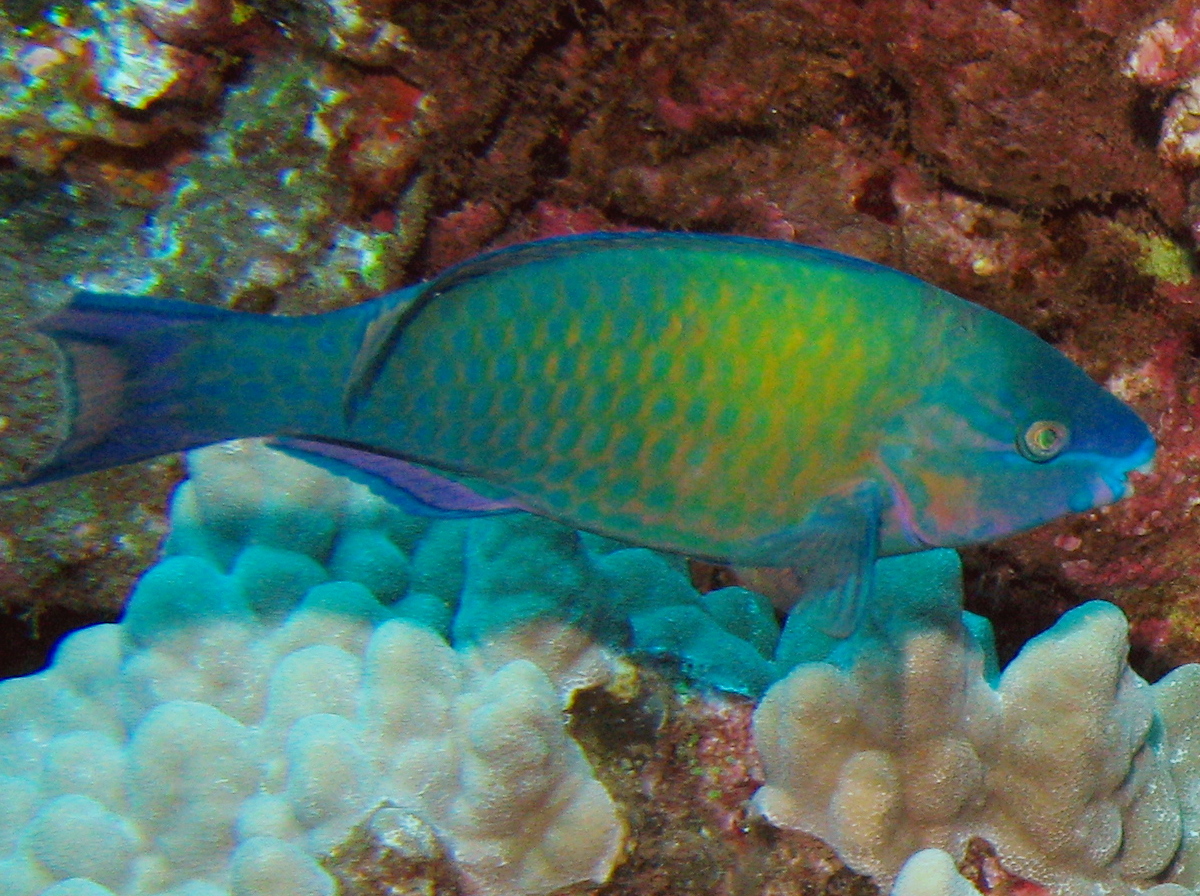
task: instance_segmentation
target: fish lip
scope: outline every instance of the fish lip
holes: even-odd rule
[[[1153,471],[1157,445],[1153,436],[1149,435],[1136,450],[1129,455],[1126,461],[1118,470],[1102,473],[1101,477],[1111,494],[1111,499],[1102,503],[1107,504],[1116,502],[1130,496],[1134,490],[1129,478],[1132,473],[1147,475]]]
[[[1109,492],[1108,499],[1099,502],[1103,505],[1112,504],[1128,496],[1132,490],[1125,473],[1118,474],[1106,473],[1101,476],[1103,481]]]
[[[1148,436],[1147,438],[1139,448],[1139,450],[1132,455],[1134,460],[1144,456],[1140,463],[1130,465],[1129,472],[1136,472],[1143,475],[1147,475],[1153,472],[1157,449],[1157,445],[1153,436]]]

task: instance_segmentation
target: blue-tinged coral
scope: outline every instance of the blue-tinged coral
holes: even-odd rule
[[[298,310],[331,300],[305,270],[326,264],[334,287],[396,277],[421,223],[398,225],[398,213],[427,207],[400,197],[413,170],[430,170],[435,239],[405,273],[424,276],[490,242],[563,230],[529,211],[551,206],[614,226],[637,224],[794,237],[912,266],[936,282],[993,303],[1086,360],[1094,376],[1136,368],[1148,355],[1147,333],[1190,332],[1194,305],[1164,308],[1168,284],[1139,276],[1126,240],[1112,240],[1111,220],[1161,242],[1183,227],[1182,173],[1159,164],[1145,139],[1160,109],[1117,74],[1140,29],[1160,15],[1150,46],[1168,68],[1141,83],[1177,87],[1193,74],[1191,7],[1097,0],[1062,19],[1052,4],[1028,3],[1019,14],[975,0],[954,11],[871,1],[858,13],[824,0],[741,9],[713,1],[683,10],[617,2],[581,14],[569,3],[392,4],[374,0],[232,3],[227,0],[119,0],[61,3],[43,18],[38,4],[23,0],[4,7],[0,154],[147,207],[170,199],[174,207],[160,210],[158,284],[192,297]],[[339,69],[332,105],[344,111],[369,106],[392,86],[421,86],[420,116],[352,114],[328,158],[377,192],[323,217],[301,204],[271,204],[272,178],[263,177],[232,203],[263,214],[249,223],[202,190],[238,192],[219,148],[228,135],[216,105],[263,70],[313,63]],[[114,272],[83,270],[88,286],[141,291],[155,286],[111,252]],[[1084,559],[1112,549],[1105,537],[1079,524],[1070,533]],[[1026,544],[1016,564],[1055,575],[1058,555]],[[216,59],[218,78],[191,82],[167,63]],[[1069,50],[1073,64],[1034,91],[1027,75]],[[176,228],[198,251],[174,251],[171,229],[204,208],[213,218]],[[202,194],[173,195],[171,176],[188,160],[185,186]],[[84,252],[94,235],[80,226],[66,250]],[[278,120],[268,101],[242,118],[252,119]],[[280,254],[279,233],[296,238],[297,252]],[[1180,514],[1194,496],[1182,486],[1172,510]],[[30,239],[31,269],[49,255]],[[30,292],[53,290],[48,275],[30,281]],[[1033,215],[1006,210],[987,197],[998,195]],[[278,170],[309,167],[302,151]],[[340,247],[327,255],[312,248],[324,241]],[[964,114],[948,124],[940,119],[948,108]],[[961,47],[987,50],[983,64]],[[1129,200],[1106,204],[1113,188]],[[1143,584],[1138,602],[1157,597]],[[912,39],[894,46],[898,28]],[[297,103],[297,121],[312,107]],[[101,62],[109,93],[100,91]]]
[[[371,810],[384,803],[420,817],[452,855],[460,874],[482,893],[540,893],[608,876],[624,839],[624,821],[564,726],[561,707],[575,689],[611,679],[617,667],[609,654],[553,618],[582,594],[573,570],[596,577],[576,539],[555,564],[554,543],[575,537],[567,530],[507,538],[469,524],[443,524],[436,535],[351,483],[255,445],[215,448],[194,458],[194,476],[176,495],[174,532],[163,560],[140,581],[121,624],[87,628],[64,641],[49,672],[0,685],[0,780],[3,806],[0,881],[22,881],[15,894],[40,893],[57,881],[86,878],[114,893],[159,893],[206,884],[211,892],[331,894],[335,880],[319,863]],[[515,545],[538,560],[540,576],[505,552]],[[505,603],[518,586],[527,600],[517,621]],[[443,637],[459,624],[468,629],[457,652]],[[388,590],[391,573],[406,568],[399,587]]]
[[[878,257],[901,258],[940,284],[1001,306],[1114,383],[1151,383],[1134,396],[1149,421],[1165,407],[1162,472],[1135,500],[1102,519],[1075,519],[1025,563],[1079,590],[1140,584],[1141,643],[1161,645],[1169,619],[1172,631],[1192,630],[1195,601],[1193,354],[1185,337],[1155,346],[1163,332],[1191,333],[1192,296],[1167,289],[1187,266],[1157,257],[1183,225],[1178,185],[1191,176],[1156,165],[1144,135],[1158,109],[1114,77],[1136,28],[1150,21],[1153,5],[1107,0],[1061,12],[1053,4],[979,2],[933,13],[908,4],[898,29],[893,3],[853,11],[821,0],[732,9],[725,3],[695,3],[685,13],[636,3],[583,4],[557,22],[555,4],[543,4],[546,22],[518,21],[538,4],[478,4],[470,29],[420,13],[454,4],[388,4],[370,0],[264,3],[299,41],[368,64],[313,104],[297,101],[294,121],[237,100],[277,76],[273,61],[302,56],[282,31],[255,47],[231,96],[243,115],[219,117],[175,101],[184,84],[164,76],[130,84],[142,51],[152,66],[224,48],[225,18],[250,7],[222,2],[131,2],[97,35],[105,54],[88,58],[89,42],[71,31],[94,20],[4,37],[0,149],[20,166],[71,166],[75,182],[115,145],[149,147],[136,177],[127,167],[105,181],[120,195],[157,193],[171,204],[155,213],[158,263],[129,273],[121,251],[97,252],[103,263],[74,265],[92,287],[157,283],[206,300],[294,310],[339,301],[396,275],[421,226],[398,225],[424,202],[400,193],[416,166],[438,167],[434,191],[449,236],[463,236],[460,255],[533,225],[529,207],[594,205],[615,222],[793,235]],[[181,496],[171,551],[204,560],[164,564],[148,577],[121,636],[125,656],[162,652],[163,628],[208,626],[213,605],[258,620],[244,652],[182,649],[140,670],[162,692],[222,703],[222,713],[252,712],[263,691],[205,677],[237,669],[265,633],[361,613],[360,632],[416,623],[450,637],[458,658],[494,651],[487,668],[532,659],[551,682],[606,680],[611,656],[556,628],[556,660],[540,627],[500,639],[491,636],[533,613],[674,663],[698,680],[755,696],[786,674],[772,612],[759,596],[736,590],[701,596],[674,561],[517,518],[496,523],[379,524],[309,512],[322,504],[299,479],[290,497],[262,494],[245,505],[216,509],[231,491],[251,487],[233,472],[215,486],[215,465],[192,482],[213,493],[188,524]],[[68,799],[20,833],[42,841],[35,858],[3,865],[0,879],[39,893],[47,865],[95,854],[99,838],[110,850],[105,878],[142,847],[141,822],[109,808],[85,777],[121,783],[123,741],[82,730],[44,755],[47,770],[25,789],[4,790],[19,817],[43,786]],[[319,787],[245,805],[230,885],[243,890],[320,890],[343,865],[324,864],[273,833],[299,815],[318,827]],[[394,832],[415,875],[439,876],[450,865],[447,821],[390,806],[363,815],[334,854],[368,853]],[[420,83],[435,95],[434,152],[416,160],[401,110],[373,131],[355,111],[368,89]],[[1178,167],[1192,166],[1195,15],[1179,7],[1178,82],[1161,151]],[[302,694],[309,662],[329,679],[353,669],[362,652],[342,629],[292,652],[332,645],[338,652],[303,653],[278,678]],[[903,866],[898,892],[967,892],[946,853],[926,852]],[[892,684],[902,655],[900,631],[889,628],[858,644],[880,648],[879,693],[866,689],[848,706],[894,712]],[[326,151],[228,154],[229,129],[244,120],[246,138],[294,134],[308,110],[308,134],[326,142]],[[302,728],[281,763],[345,746],[343,772],[357,768],[341,722]],[[62,511],[70,562],[117,543],[88,511]],[[793,659],[833,661],[840,677],[858,675],[864,654],[849,646],[835,657],[794,628],[784,650]],[[1172,745],[1193,704],[1187,674],[1154,689]],[[1069,44],[1062,78],[1028,92],[1028,73]],[[956,608],[947,603],[932,629],[987,656],[985,634],[960,642]],[[155,148],[197,134],[194,154],[170,193],[167,176],[185,157]],[[27,718],[69,711],[66,688],[48,690]],[[87,820],[94,838],[53,839],[64,816]],[[1114,774],[1130,766],[1129,750],[1094,741]],[[275,170],[229,179],[231,160],[261,159]],[[209,23],[173,24],[160,11],[213,11]],[[104,894],[100,884],[61,882],[50,895]],[[417,272],[435,273],[452,254],[434,245]],[[1168,876],[1186,882],[1194,848],[1186,844]],[[920,806],[904,788],[900,840]],[[1119,639],[1107,638],[1107,668],[1124,670]],[[93,235],[55,251],[75,259],[94,244]],[[1134,782],[1145,757],[1164,754],[1148,740],[1131,764]],[[942,127],[945,109],[985,113]],[[354,187],[320,178],[330,160]],[[1087,880],[1130,871],[1126,856]],[[46,679],[62,683],[71,647]],[[115,694],[116,672],[88,687]],[[95,62],[106,64],[108,95],[100,94]],[[930,789],[943,803],[953,803],[962,789]],[[1113,178],[1132,188],[1107,205]],[[192,884],[187,896],[220,892],[215,884]],[[1003,194],[1023,213],[1003,209],[986,197]],[[129,22],[130,6],[162,42]],[[979,672],[988,689],[999,685],[984,660]],[[1102,201],[1085,209],[1062,199],[1084,196]],[[132,116],[115,107],[123,100],[146,107]],[[753,890],[753,876],[734,877],[739,892]]]
[[[700,685],[764,695],[752,730],[766,778],[753,803],[770,824],[816,832],[853,868],[896,883],[901,896],[966,892],[946,853],[912,853],[932,847],[958,857],[971,836],[987,837],[1010,869],[1073,894],[1146,890],[1162,877],[1191,888],[1199,882],[1194,708],[1200,701],[1200,667],[1185,667],[1152,687],[1128,669],[1125,621],[1110,605],[1089,603],[1032,643],[1001,673],[986,621],[960,612],[961,582],[953,553],[931,552],[880,561],[878,596],[856,636],[836,641],[820,630],[820,604],[799,611],[782,642],[764,598],[738,587],[698,595],[679,561],[521,514],[484,519],[431,522],[407,516],[365,488],[250,441],[193,452],[190,477],[176,493],[164,558],[140,580],[121,624],[87,628],[65,640],[47,672],[0,684],[0,877],[16,896],[293,893],[326,896],[353,878],[463,885],[485,894],[543,894],[569,885],[596,886],[652,837],[600,781],[631,772],[660,800],[668,762],[689,753],[663,740],[654,771],[609,762],[592,735],[586,757],[562,714],[584,687],[626,702],[642,687],[624,652],[668,660]],[[706,835],[743,842],[725,790],[701,782],[713,807]],[[738,702],[707,715],[715,736],[747,752],[736,764],[756,764],[738,730]],[[700,767],[676,772],[699,782],[721,780],[722,769]],[[618,727],[604,734],[618,742],[648,736]],[[753,784],[733,768],[728,788]],[[722,755],[713,742],[695,756]]]

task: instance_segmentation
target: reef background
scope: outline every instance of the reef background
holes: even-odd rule
[[[1162,442],[1156,469],[1124,504],[965,553],[969,607],[996,623],[1003,660],[1069,608],[1097,596],[1118,603],[1133,620],[1134,665],[1148,678],[1200,657],[1200,434],[1200,282],[1195,275],[1200,208],[1200,3],[1144,0],[960,0],[790,0],[414,2],[399,0],[9,0],[0,16],[0,476],[20,476],[54,442],[63,401],[52,351],[18,325],[82,288],[155,294],[288,315],[338,308],[429,275],[482,250],[537,237],[601,229],[655,228],[737,233],[810,242],[893,265],[1002,312],[1055,344],[1139,410]],[[742,801],[756,783],[747,700],[707,705],[649,674],[627,702],[596,691],[572,705],[573,729],[637,831],[637,845],[606,893],[698,892],[873,893],[816,839],[747,823]],[[63,631],[118,616],[135,579],[152,563],[166,529],[165,505],[183,467],[172,458],[0,497],[0,676],[36,670]],[[1020,891],[981,841],[963,863],[984,890]],[[729,581],[729,571],[694,565],[693,580],[709,588]]]
[[[331,309],[429,275],[482,250],[537,237],[601,229],[657,228],[746,234],[810,242],[902,268],[1007,315],[1055,344],[1138,408],[1162,442],[1156,470],[1123,505],[967,553],[969,606],[997,623],[1003,659],[1068,608],[1096,596],[1118,602],[1132,618],[1136,666],[1149,678],[1200,655],[1200,486],[1200,283],[1193,274],[1200,219],[1200,3],[1124,0],[923,3],[917,0],[697,2],[390,2],[386,0],[69,0],[54,6],[22,0],[0,11],[0,379],[0,473],[19,476],[54,440],[61,402],[49,348],[16,326],[81,287],[166,295],[288,315]],[[114,616],[165,532],[164,503],[181,470],[174,458],[0,498],[0,673],[32,672],[62,631]],[[696,568],[698,582],[724,582],[724,571]]]

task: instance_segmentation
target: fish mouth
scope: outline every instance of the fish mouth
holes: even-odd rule
[[[1133,452],[1129,459],[1127,471],[1148,475],[1153,471],[1155,455],[1157,446],[1153,436],[1148,436],[1137,451]]]
[[[1128,480],[1131,473],[1147,475],[1153,471],[1156,446],[1155,440],[1150,435],[1137,450],[1131,453],[1117,469],[1101,472],[1100,477],[1103,483],[1103,489],[1098,488],[1096,497],[1101,505],[1111,504],[1130,496],[1134,490],[1133,484]]]
[[[1114,503],[1125,497],[1131,490],[1124,472],[1102,470],[1094,475],[1089,483],[1074,491],[1067,502],[1067,509],[1072,513],[1085,513]]]
[[[1106,505],[1114,503],[1132,494],[1132,488],[1125,473],[1120,474],[1104,473],[1101,477],[1107,491],[1107,496],[1102,492],[1097,495],[1099,505]]]

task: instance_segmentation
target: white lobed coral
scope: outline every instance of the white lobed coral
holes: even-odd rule
[[[1025,647],[1000,676],[995,673],[989,633],[978,618],[959,614],[960,571],[956,555],[947,550],[880,562],[877,599],[865,629],[823,661],[805,661],[769,690],[755,714],[754,736],[762,756],[766,783],[755,796],[757,806],[773,824],[813,832],[830,843],[849,866],[887,882],[929,847],[959,853],[973,835],[989,839],[1009,869],[1068,894],[1127,893],[1152,888],[1164,875],[1185,886],[1196,886],[1198,804],[1193,749],[1198,724],[1184,708],[1200,701],[1200,668],[1187,666],[1151,687],[1127,666],[1127,622],[1113,605],[1096,602],[1079,607]],[[897,881],[897,892],[908,893],[922,880],[945,865],[926,858]],[[933,890],[958,892],[944,877]]]
[[[404,600],[436,604],[444,598],[429,591],[454,586],[453,564],[462,565],[461,551],[439,550],[420,521],[410,520],[351,482],[254,445],[224,446],[193,455],[194,477],[176,495],[171,553],[140,581],[121,624],[88,628],[66,638],[46,672],[0,683],[0,876],[6,896],[91,896],[169,894],[173,896],[328,896],[336,887],[320,860],[381,803],[418,818],[436,833],[465,881],[480,894],[546,893],[575,883],[607,880],[623,843],[624,823],[564,724],[562,708],[572,689],[604,679],[612,664],[586,637],[545,619],[490,634],[458,652],[428,623],[403,618]],[[362,583],[377,582],[386,603]]]
[[[897,876],[890,896],[977,896],[978,892],[972,883],[960,874],[953,860],[945,851],[937,849],[924,849],[914,854],[907,860]]]

